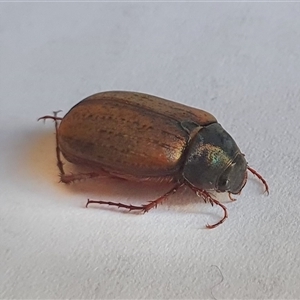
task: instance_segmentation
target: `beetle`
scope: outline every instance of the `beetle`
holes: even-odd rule
[[[57,111],[53,116],[49,115],[39,118],[44,120],[51,119],[55,120],[56,136],[56,153],[61,182],[68,183],[82,179],[98,177],[104,172],[107,176],[115,177],[138,182],[148,181],[173,183],[173,187],[160,197],[143,205],[134,205],[105,201],[88,200],[86,206],[92,203],[105,204],[143,212],[147,212],[158,205],[170,195],[176,193],[178,189],[187,186],[206,202],[220,206],[223,210],[223,218],[215,224],[205,226],[209,228],[214,228],[223,223],[228,216],[226,207],[211,195],[210,191],[227,192],[231,200],[235,200],[231,195],[240,193],[247,181],[247,170],[259,178],[263,184],[267,193],[269,192],[268,185],[264,178],[247,164],[244,156],[233,139],[222,127],[213,115],[205,111],[147,94],[125,91],[109,91],[95,94],[84,99],[74,106],[70,110],[63,118],[57,116]],[[91,172],[75,174],[65,174],[61,157],[61,152],[66,160],[74,164],[87,166],[91,168]]]

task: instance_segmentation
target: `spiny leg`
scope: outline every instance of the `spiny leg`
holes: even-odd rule
[[[260,179],[265,187],[265,193],[266,191],[269,196],[269,189],[268,185],[266,181],[257,171],[252,168],[248,166],[247,169],[259,179]]]
[[[47,115],[39,118],[38,121],[41,120],[51,119],[55,121],[56,141],[56,149],[57,165],[59,169],[61,178],[61,181],[64,182],[63,179],[63,177],[65,174],[63,167],[63,162],[62,162],[60,153],[58,137],[58,121],[61,121],[62,119],[61,117],[57,117],[57,114],[61,111],[54,111],[53,114],[54,114],[53,116]]]
[[[56,149],[57,165],[60,171],[61,177],[61,179],[64,174],[65,176],[65,173],[63,167],[63,163],[61,159],[61,152],[59,147],[58,132],[58,124],[57,115],[59,111],[55,112],[54,111],[54,116],[56,119],[54,120],[55,122],[56,140]]]
[[[54,114],[54,116],[48,115],[46,115],[42,117],[38,118],[38,122],[39,120],[43,120],[45,121],[47,119],[51,119],[55,121],[57,120],[60,121],[64,118],[60,117],[57,117],[57,114],[61,111],[57,111],[53,112]]]
[[[219,206],[223,209],[224,213],[223,218],[219,221],[216,223],[211,225],[209,224],[206,225],[206,228],[211,229],[215,228],[224,222],[228,217],[227,208],[221,203],[217,200],[213,198],[212,197],[207,191],[200,189],[197,188],[191,185],[188,186],[195,192],[198,197],[202,197],[205,203],[208,202],[213,206],[215,204]]]
[[[139,206],[128,204],[119,203],[115,202],[105,201],[98,200],[100,201],[92,200],[88,199],[87,204],[86,202],[86,206],[87,208],[89,204],[94,204],[92,203],[103,205],[101,204],[105,204],[111,206],[115,206],[119,208],[124,208],[129,210],[130,211],[138,210],[144,213],[145,213],[152,209],[152,208],[156,208],[158,204],[160,204],[169,196],[177,192],[177,190],[183,186],[184,186],[184,183],[178,183],[178,184],[166,193],[160,197],[155,200],[151,201],[150,200],[148,204],[139,205]]]

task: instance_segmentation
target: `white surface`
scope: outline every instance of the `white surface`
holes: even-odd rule
[[[300,298],[300,264],[299,243],[300,205],[299,199],[300,137],[300,3],[38,3],[0,3],[0,114],[1,118],[0,137],[0,202],[0,298],[130,298],[283,299]],[[235,139],[252,167],[256,168],[267,180],[270,186],[270,197],[263,196],[261,183],[251,176],[242,194],[235,203],[227,203],[229,218],[224,224],[213,230],[204,230],[204,225],[218,220],[222,215],[222,209],[205,204],[188,191],[182,191],[170,199],[163,205],[145,215],[139,216],[99,207],[83,208],[88,197],[132,203],[143,203],[161,194],[156,186],[141,187],[114,180],[84,182],[67,186],[59,184],[54,151],[54,126],[52,122],[36,122],[38,117],[59,109],[65,113],[73,105],[86,96],[104,90],[131,90],[149,93],[192,105],[210,111]],[[228,202],[226,196],[219,198]]]

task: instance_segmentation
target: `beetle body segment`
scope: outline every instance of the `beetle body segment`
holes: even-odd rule
[[[181,124],[182,120],[203,126],[216,122],[215,118],[209,113],[156,97],[138,93],[122,92],[104,92],[89,97],[78,103],[65,115],[59,127],[58,136],[60,149],[67,160],[74,163],[85,164],[112,172],[138,178],[161,177],[177,174],[182,166],[184,158],[183,154],[190,139],[190,133]]]
[[[229,191],[231,193],[236,194],[240,192],[246,182],[247,163],[245,159],[232,137],[223,129],[219,123],[214,123],[200,129],[194,138],[190,145],[183,170],[183,177],[194,186],[206,190],[215,190],[221,192]]]

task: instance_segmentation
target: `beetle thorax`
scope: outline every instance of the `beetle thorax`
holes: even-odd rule
[[[198,188],[206,190],[214,190],[223,192],[228,191],[235,193],[237,189],[241,189],[243,185],[247,164],[244,158],[236,144],[230,135],[223,129],[219,123],[214,123],[200,129],[199,131],[190,142],[183,171],[183,176],[189,183]],[[220,183],[220,178],[222,179],[222,183]],[[234,167],[233,172],[230,171]],[[230,186],[235,186],[231,188]]]

